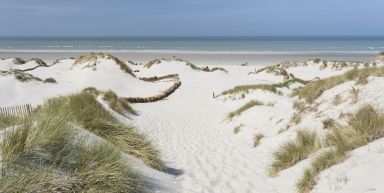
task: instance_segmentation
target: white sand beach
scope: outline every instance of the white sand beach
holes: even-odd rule
[[[371,52],[349,53],[174,53],[131,52],[127,53],[111,53],[123,61],[133,70],[135,77],[124,72],[111,58],[101,57],[94,61],[88,61],[75,65],[75,59],[68,59],[85,53],[78,52],[0,52],[0,69],[3,73],[0,77],[0,107],[27,104],[37,107],[49,98],[80,92],[85,88],[92,87],[105,91],[112,90],[120,97],[142,97],[155,96],[173,85],[172,78],[151,82],[142,81],[138,78],[177,74],[181,84],[171,95],[157,102],[131,104],[137,114],[124,117],[109,109],[122,122],[134,125],[154,143],[165,163],[166,169],[162,172],[149,168],[135,158],[130,159],[147,182],[151,184],[149,189],[154,192],[207,193],[257,193],[294,193],[299,192],[297,184],[315,157],[333,146],[322,146],[290,166],[281,170],[275,175],[269,175],[271,165],[274,161],[274,153],[285,143],[295,139],[298,131],[302,130],[315,131],[321,140],[332,130],[325,128],[324,120],[332,118],[340,127],[348,126],[347,115],[351,116],[357,113],[362,106],[371,105],[381,113],[384,109],[384,78],[379,75],[368,75],[365,84],[356,84],[357,78],[342,82],[323,91],[311,103],[291,94],[314,81],[322,80],[341,75],[353,69],[380,68],[384,65],[382,58],[373,63],[372,56],[376,54]],[[339,193],[384,192],[383,152],[384,140],[380,138],[349,150],[345,160],[322,170],[310,192],[317,193]],[[25,72],[42,80],[53,77],[58,83],[52,84],[34,80],[21,82],[10,72],[16,69],[24,70],[36,68]],[[274,87],[275,91],[252,88],[239,91],[223,92],[236,86],[251,85],[277,85],[283,83],[288,85]],[[17,65],[13,57],[19,57],[25,60],[37,57],[44,60],[48,66],[43,66],[33,61]],[[257,101],[263,104],[253,106],[229,117],[230,114],[251,101]],[[303,102],[310,110],[298,111],[293,105],[299,101]],[[262,71],[263,67],[275,65],[285,61],[281,66]],[[162,59],[150,66],[143,66],[155,58]],[[220,70],[209,72],[215,67],[223,67],[227,72]],[[255,144],[255,135],[264,136]],[[291,118],[299,114],[300,120],[296,121]],[[134,65],[127,61],[132,61],[141,65]],[[247,61],[248,66],[240,66]],[[292,84],[287,84],[288,80],[293,80]],[[296,78],[305,82],[296,82]],[[201,67],[196,70],[192,66]]]

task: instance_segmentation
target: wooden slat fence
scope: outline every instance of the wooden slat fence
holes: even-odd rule
[[[10,116],[15,115],[13,116],[28,114],[32,111],[32,108],[31,104],[23,104],[25,105],[20,105],[4,107],[0,107],[0,116]]]

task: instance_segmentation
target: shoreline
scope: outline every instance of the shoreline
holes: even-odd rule
[[[0,58],[18,57],[25,58],[32,58],[37,57],[47,61],[51,61],[62,58],[73,57],[77,57],[85,53],[94,52],[102,52],[109,53],[124,60],[131,60],[138,63],[145,63],[153,59],[162,58],[173,58],[173,57],[185,59],[199,65],[239,65],[247,62],[249,66],[272,65],[286,61],[315,59],[317,58],[329,60],[334,60],[357,61],[367,62],[371,60],[373,56],[379,53],[379,51],[256,51],[252,52],[246,51],[237,51],[233,52],[229,51],[191,51],[153,50],[110,51],[106,50],[27,50],[0,50]]]

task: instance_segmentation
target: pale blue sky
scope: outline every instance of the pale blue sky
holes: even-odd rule
[[[0,0],[0,36],[263,36],[336,35],[384,35],[384,0]]]

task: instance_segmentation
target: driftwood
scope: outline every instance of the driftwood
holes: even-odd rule
[[[0,116],[14,116],[28,114],[32,111],[32,108],[31,104],[27,104],[23,105],[14,106],[4,107],[0,107]]]
[[[181,82],[177,74],[170,74],[172,75],[168,75],[160,77],[154,76],[156,77],[149,77],[141,78],[139,79],[144,81],[151,82],[152,82],[164,79],[171,79],[175,82],[174,83],[171,87],[159,94],[154,96],[148,97],[126,97],[122,99],[126,100],[131,103],[146,103],[155,102],[163,99],[169,96],[174,92],[181,86]]]

